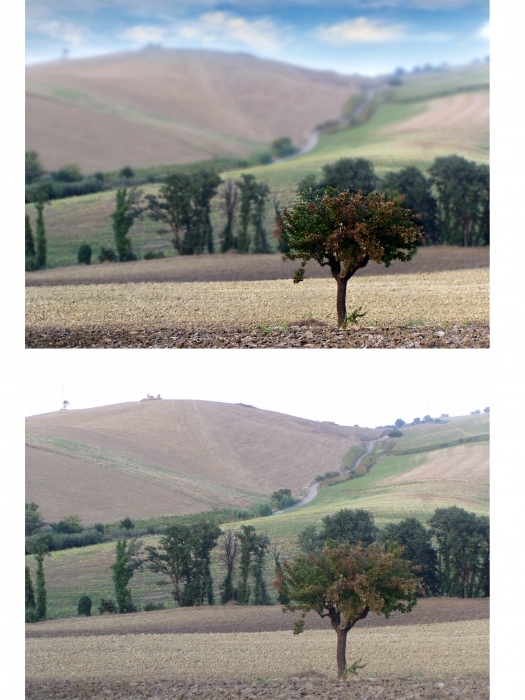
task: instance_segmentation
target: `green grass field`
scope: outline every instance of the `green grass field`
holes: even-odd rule
[[[435,158],[456,153],[476,162],[488,163],[489,157],[488,133],[484,136],[451,130],[444,136],[431,130],[407,137],[406,133],[384,133],[386,128],[405,121],[426,111],[428,101],[466,92],[488,91],[488,64],[481,64],[452,69],[445,73],[407,76],[402,86],[393,90],[389,102],[382,104],[365,124],[321,135],[315,148],[305,155],[273,164],[223,172],[221,177],[238,177],[245,171],[266,182],[274,193],[278,191],[282,206],[287,206],[293,201],[297,183],[308,174],[322,175],[322,166],[343,157],[363,157],[371,160],[378,175],[383,176],[389,171],[412,165],[426,171]],[[48,268],[76,264],[78,249],[82,243],[88,243],[93,249],[92,263],[97,263],[101,246],[115,248],[110,215],[114,207],[115,191],[99,193],[53,201],[45,211],[48,242]],[[134,223],[130,233],[134,250],[142,258],[147,250],[164,251],[166,255],[174,255],[170,233],[159,224],[144,217]],[[217,197],[212,204],[212,221],[217,247],[225,219]],[[276,242],[272,234],[275,223],[273,207],[268,203],[265,224],[270,245],[276,249]],[[158,185],[147,185],[141,188],[145,194],[158,192]],[[27,204],[26,209],[34,224],[36,216],[34,205]]]
[[[377,443],[374,451],[379,459],[369,473],[362,477],[320,488],[315,499],[306,506],[275,516],[255,519],[248,522],[259,531],[264,532],[283,550],[282,558],[289,558],[298,552],[297,535],[306,526],[312,524],[320,526],[322,518],[343,508],[363,508],[371,511],[379,528],[412,515],[424,523],[436,508],[456,505],[481,515],[489,515],[489,484],[466,481],[443,480],[385,485],[383,479],[406,473],[427,463],[437,452],[428,451],[417,454],[395,455],[396,450],[417,448],[426,449],[430,446],[459,439],[488,433],[489,413],[443,420],[442,424],[429,424],[403,429],[403,437],[396,439],[394,454],[380,456],[385,443]],[[48,618],[75,615],[79,597],[85,593],[93,599],[94,615],[102,597],[114,599],[110,567],[114,560],[115,542],[55,552],[44,561],[48,588]],[[158,582],[161,577],[144,569],[135,573],[131,585],[134,601],[142,607],[148,600],[172,605],[169,586],[162,586]],[[219,586],[224,576],[224,569],[215,550],[211,561],[217,599],[220,594]],[[266,569],[266,579],[269,584],[273,579],[274,567],[272,558],[269,554]],[[159,535],[142,537],[145,544],[158,544]],[[34,576],[36,569],[34,557],[27,555],[26,560]],[[242,521],[221,526],[239,529]],[[352,458],[363,450],[358,446],[353,446]],[[439,449],[439,454],[446,456],[453,448]],[[137,522],[137,527],[145,527],[154,521]],[[466,450],[475,449],[475,444],[466,446]],[[156,517],[155,525],[164,519]]]

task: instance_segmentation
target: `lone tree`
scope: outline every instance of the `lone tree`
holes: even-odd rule
[[[334,548],[326,547],[320,555],[299,555],[290,563],[284,560],[273,585],[291,600],[282,610],[302,611],[301,617],[294,624],[294,635],[303,632],[305,617],[310,610],[316,611],[322,618],[328,617],[337,636],[337,656],[338,678],[344,677],[346,668],[346,648],[347,634],[358,621],[363,619],[371,612],[382,615],[387,619],[394,610],[404,613],[411,611],[417,602],[417,594],[423,592],[420,582],[413,572],[412,563],[402,558],[403,548],[392,544],[387,551],[384,546],[372,544],[367,550],[360,542],[356,547],[346,544]]]
[[[114,231],[115,243],[117,250],[119,262],[124,262],[136,260],[136,255],[133,253],[131,241],[128,234],[136,218],[142,214],[142,208],[138,205],[142,192],[133,186],[129,191],[125,188],[117,190],[115,205],[115,210],[111,215],[113,222],[112,226]]]
[[[133,537],[128,544],[127,540],[118,540],[116,548],[116,561],[112,566],[114,587],[119,613],[123,613],[136,612],[136,608],[133,604],[131,591],[127,586],[133,575],[136,569],[141,567],[142,561],[139,556],[139,552],[143,542]]]
[[[389,201],[381,194],[344,191],[339,193],[335,189],[327,187],[323,198],[317,201],[310,201],[300,195],[292,209],[284,209],[277,223],[276,236],[290,248],[283,256],[293,261],[299,258],[302,262],[294,277],[294,283],[300,283],[304,278],[305,266],[309,260],[314,259],[322,266],[328,266],[337,284],[337,314],[339,327],[345,326],[347,282],[357,270],[366,266],[370,260],[389,266],[393,260],[407,261],[411,259],[418,245],[423,242],[422,228],[417,222],[417,216],[397,202]]]

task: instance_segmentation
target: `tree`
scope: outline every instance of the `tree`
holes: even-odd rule
[[[35,597],[29,566],[25,565],[25,622],[28,623],[35,622],[37,619]]]
[[[80,597],[77,607],[77,614],[80,615],[90,616],[91,614],[92,601],[90,597],[86,595]]]
[[[290,137],[282,137],[273,141],[271,145],[272,154],[277,158],[284,158],[294,154],[297,150],[293,145]]]
[[[267,551],[270,543],[268,537],[263,533],[259,533],[255,538],[253,545],[253,551],[254,559],[252,567],[252,574],[254,579],[253,600],[253,605],[269,605],[270,603],[263,575]]]
[[[323,266],[328,266],[337,284],[337,314],[339,327],[344,326],[346,317],[346,293],[348,281],[358,269],[365,267],[370,260],[389,266],[393,260],[409,261],[423,239],[421,230],[413,214],[398,203],[386,200],[384,195],[344,192],[339,194],[333,189],[327,188],[325,195],[320,201],[309,201],[299,198],[292,210],[284,209],[278,227],[277,235],[288,245],[289,251],[283,256],[292,260],[299,259],[303,262],[294,277],[294,283],[303,281],[306,263],[312,258]]]
[[[172,243],[177,253],[182,254],[182,232],[190,216],[190,176],[185,173],[174,173],[167,176],[166,181],[160,188],[158,197],[154,195],[145,195],[148,203],[146,211],[149,217],[154,221],[162,222],[169,226],[173,235]]]
[[[322,521],[324,524],[324,529],[321,534],[323,542],[328,539],[332,540],[338,544],[347,543],[354,545],[361,541],[364,546],[371,545],[375,540],[379,531],[374,524],[374,518],[371,512],[361,509],[341,509],[333,515],[324,517]]]
[[[250,246],[250,239],[248,229],[250,219],[252,203],[256,197],[257,185],[255,177],[251,174],[247,174],[243,173],[237,184],[240,192],[240,202],[239,229],[237,239],[237,247],[240,253],[248,253]]]
[[[60,533],[71,534],[83,532],[84,529],[81,523],[78,515],[71,515],[56,523],[51,523],[51,526],[55,531]]]
[[[436,158],[429,171],[438,195],[438,222],[441,242],[451,245],[472,246],[488,244],[490,235],[489,224],[490,173],[487,165],[481,165],[457,155]]]
[[[185,573],[186,581],[182,596],[182,605],[186,606],[203,605],[206,599],[209,605],[214,605],[213,582],[210,569],[211,553],[222,531],[216,524],[207,522],[198,522],[190,528],[188,565]]]
[[[79,248],[77,256],[77,260],[78,264],[84,264],[88,265],[91,264],[91,260],[92,252],[91,245],[84,243]]]
[[[135,173],[132,168],[128,165],[125,165],[120,171],[120,175],[126,179],[130,179],[134,177]]]
[[[238,602],[243,605],[248,605],[251,594],[251,588],[248,582],[248,578],[250,573],[252,556],[256,543],[257,534],[254,527],[250,525],[242,525],[238,534],[238,538],[240,542],[240,565],[238,589]]]
[[[233,585],[233,574],[235,559],[237,555],[239,543],[235,532],[229,528],[223,532],[219,541],[220,553],[220,558],[226,566],[226,575],[224,580],[220,587],[222,591],[220,600],[221,604],[225,604],[231,600],[236,599],[237,592]]]
[[[311,554],[318,554],[323,547],[323,540],[321,535],[317,531],[315,525],[308,525],[298,534],[297,541],[301,552],[306,555]]]
[[[77,182],[83,180],[83,176],[80,170],[80,167],[76,164],[71,164],[65,166],[55,173],[53,173],[53,179],[62,182]]]
[[[32,229],[30,220],[29,215],[26,214],[25,219],[25,256],[26,260],[29,258],[34,258],[36,254]]]
[[[35,151],[25,151],[25,184],[28,185],[38,180],[42,176],[44,172],[40,162],[38,153]]]
[[[303,612],[294,625],[294,635],[304,631],[304,621],[307,613],[312,609],[323,618],[328,617],[337,637],[337,665],[339,679],[344,676],[346,668],[346,650],[347,634],[359,620],[364,619],[370,611],[388,618],[393,611],[410,612],[416,604],[418,595],[422,588],[410,562],[402,558],[403,548],[393,545],[387,550],[381,545],[372,545],[367,549],[360,542],[355,546],[344,544],[334,548],[326,547],[320,555],[299,555],[291,563],[284,561],[281,569],[277,574],[274,586],[285,595],[289,597],[291,602],[285,606],[285,610]]]
[[[124,529],[129,532],[133,529],[134,529],[135,525],[131,519],[127,516],[122,520],[120,521],[119,525],[119,529]]]
[[[182,606],[182,585],[188,566],[190,551],[190,531],[188,527],[183,525],[171,525],[166,528],[166,533],[160,540],[160,551],[155,547],[147,545],[146,549],[149,569],[154,572],[163,574],[169,578],[173,586],[172,596],[178,605]]]
[[[400,428],[404,426],[406,424],[404,420],[399,418],[395,420],[395,426],[396,428]]]
[[[441,595],[468,598],[476,597],[489,590],[489,520],[484,516],[479,516],[456,506],[446,508],[438,508],[428,522],[437,543],[438,569],[438,581]]]
[[[47,257],[47,248],[46,231],[44,217],[44,208],[48,200],[48,196],[47,189],[40,187],[37,192],[34,204],[37,211],[36,234],[36,261],[38,269],[46,267]]]
[[[233,233],[233,229],[235,210],[237,205],[239,193],[235,182],[233,178],[229,178],[224,181],[221,193],[221,201],[222,207],[226,216],[226,223],[221,236],[221,252],[224,253],[235,247],[235,241]]]
[[[38,511],[39,506],[35,502],[25,503],[25,535],[29,536],[33,534],[40,529],[43,525],[43,519],[41,515]]]
[[[403,547],[403,558],[411,561],[420,567],[422,581],[427,595],[436,595],[438,591],[437,570],[437,555],[431,543],[431,536],[422,523],[413,517],[408,517],[396,524],[392,523],[387,524],[381,534],[381,541],[387,545],[395,543]]]
[[[252,252],[256,254],[261,253],[269,253],[265,230],[263,225],[264,213],[267,198],[270,192],[269,186],[265,183],[256,183],[253,194],[253,203],[254,207],[251,219],[254,228],[254,232],[252,248]]]
[[[135,220],[142,213],[142,209],[138,203],[143,192],[134,187],[128,191],[125,187],[117,190],[115,205],[115,210],[111,215],[113,222],[112,226],[113,228],[119,262],[123,262],[136,260],[136,255],[133,253],[131,241],[129,238],[129,231]]]
[[[122,614],[136,611],[136,607],[133,604],[131,590],[127,587],[136,569],[142,565],[142,561],[139,555],[139,552],[143,542],[134,538],[128,541],[124,539],[117,542],[116,549],[116,558],[115,562],[111,567],[113,575],[114,588],[118,606],[118,611]]]
[[[360,191],[366,196],[375,190],[378,180],[375,174],[372,162],[363,158],[342,158],[331,164],[326,164],[323,168],[324,176],[320,185],[323,189],[330,187],[334,188],[340,192],[345,191],[349,191],[353,193]]]
[[[401,195],[401,205],[420,215],[426,244],[435,244],[439,242],[437,224],[437,203],[431,191],[431,184],[419,169],[413,166],[409,166],[397,172],[391,172],[387,173],[381,183],[381,188],[387,195],[388,199],[393,199],[397,196]]]
[[[283,549],[279,547],[275,542],[270,548],[274,559],[275,567],[275,572],[277,576],[278,571],[282,571],[282,565],[280,559],[283,552]],[[277,602],[281,604],[285,605],[290,603],[290,599],[286,595],[280,591],[278,591],[278,595]]]
[[[43,562],[46,556],[50,556],[49,547],[50,539],[48,535],[40,535],[32,545],[32,551],[37,562],[36,587],[36,620],[45,620],[47,613],[47,594],[46,585]]]

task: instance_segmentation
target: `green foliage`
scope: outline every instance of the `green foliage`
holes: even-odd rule
[[[356,546],[359,541],[365,546],[371,545],[375,540],[379,531],[374,524],[374,518],[372,513],[363,509],[341,509],[333,515],[329,515],[323,518],[324,528],[322,534],[323,541],[329,539],[339,544],[348,543]]]
[[[142,542],[135,538],[129,541],[125,540],[118,540],[116,548],[116,561],[111,567],[113,575],[114,588],[118,606],[118,610],[120,614],[134,612],[138,609],[133,605],[131,590],[127,587],[136,569],[140,567],[142,562],[139,556],[139,552]]]
[[[239,541],[236,533],[230,527],[221,534],[219,542],[220,552],[220,557],[226,568],[226,575],[224,580],[220,587],[222,591],[220,599],[221,604],[225,604],[237,598],[237,591],[233,585],[233,573],[234,565],[238,550]]]
[[[93,529],[102,534],[104,533],[104,526],[102,523],[98,522],[93,525]]]
[[[38,153],[35,151],[25,151],[25,184],[28,185],[39,179],[44,172],[39,159]]]
[[[46,183],[46,188],[48,199],[53,200],[68,198],[101,192],[107,188],[103,181],[94,177],[92,178],[84,178],[78,181],[66,182],[53,180]],[[31,202],[35,200],[36,193],[43,185],[37,181],[34,183],[25,187],[25,196],[26,202]]]
[[[284,158],[294,154],[297,150],[293,145],[290,137],[282,137],[273,141],[271,145],[272,154],[277,158]]]
[[[479,165],[460,156],[454,155],[435,159],[429,171],[438,195],[438,222],[440,242],[450,245],[473,246],[490,244],[490,173],[488,165]]]
[[[34,591],[29,566],[26,565],[25,570],[25,622],[29,623],[37,621],[36,604]]]
[[[147,602],[144,606],[144,611],[153,611],[164,610],[165,606],[163,602],[156,603],[152,602]]]
[[[135,528],[135,525],[131,519],[127,516],[122,520],[120,521],[119,526],[120,529],[124,529],[129,532],[130,531]]]
[[[99,614],[110,613],[117,613],[117,606],[113,600],[107,600],[101,597],[101,602],[98,608]]]
[[[284,209],[278,225],[278,235],[290,247],[284,258],[303,261],[295,274],[294,282],[298,283],[303,280],[306,263],[313,258],[320,264],[328,266],[337,284],[337,309],[339,326],[343,325],[346,313],[346,288],[348,280],[371,260],[389,266],[393,260],[407,261],[411,259],[418,245],[422,240],[421,231],[412,213],[398,203],[386,200],[384,195],[344,192],[339,194],[333,189],[327,188],[322,199],[314,201],[299,198],[292,209]]]
[[[134,187],[128,191],[126,188],[118,189],[116,196],[115,210],[111,215],[116,247],[118,255],[119,262],[124,262],[136,260],[136,255],[133,253],[131,241],[129,238],[129,231],[136,218],[141,215],[142,210],[138,203],[140,199],[142,192]]]
[[[447,508],[438,508],[428,522],[437,543],[438,569],[438,587],[441,595],[468,598],[490,595],[490,530],[489,519],[485,516],[479,516],[456,506]]]
[[[362,305],[361,307],[356,308],[349,313],[345,313],[344,321],[342,327],[345,328],[350,324],[356,324],[359,318],[363,318],[367,313],[366,311],[361,313],[362,309]]]
[[[81,523],[78,515],[71,515],[56,523],[50,523],[53,530],[59,533],[70,534],[79,533],[83,532],[84,529]]]
[[[117,262],[118,259],[117,254],[114,249],[102,247],[98,256],[100,264],[106,261],[111,262]]]
[[[288,596],[291,602],[284,608],[291,611],[301,611],[303,616],[295,623],[294,634],[303,632],[305,615],[311,610],[329,618],[338,638],[337,653],[338,676],[343,678],[346,668],[346,636],[352,627],[371,612],[388,618],[393,611],[410,612],[416,604],[421,588],[410,563],[402,558],[402,549],[393,545],[387,551],[384,546],[373,544],[366,548],[360,543],[355,547],[347,543],[335,548],[326,547],[320,555],[300,555],[291,562],[284,561],[281,569],[277,571],[274,586]]]
[[[293,505],[297,502],[295,498],[292,497],[290,489],[281,489],[271,494],[272,504],[277,510],[281,510],[289,507]]]
[[[147,260],[156,259],[160,259],[165,257],[164,252],[165,251],[147,251],[144,256],[144,259]]]
[[[394,424],[396,428],[400,428],[407,424],[405,422],[403,419],[398,418],[397,420],[396,418],[395,424]]]
[[[365,668],[367,664],[361,664],[362,657],[349,664],[346,665],[344,673],[342,677],[346,681],[351,674],[357,676],[359,670]]]
[[[383,434],[391,438],[393,438],[402,437],[403,433],[399,430],[395,428],[390,430]]]
[[[89,546],[110,540],[104,534],[94,529],[69,534],[54,532],[48,534],[49,551],[54,551]],[[26,553],[30,553],[34,546],[34,544],[38,538],[38,534],[26,537]]]
[[[30,219],[26,213],[25,220],[25,257],[27,262],[28,258],[33,259],[35,258],[36,254],[32,229]]]
[[[80,597],[77,608],[77,614],[79,615],[90,616],[91,614],[92,601],[90,597],[86,595]]]
[[[240,543],[240,562],[238,592],[238,602],[243,605],[248,605],[251,594],[251,588],[248,582],[248,578],[250,573],[252,555],[255,549],[257,540],[257,534],[255,528],[250,525],[242,525],[237,536]]]
[[[308,525],[301,531],[299,533],[297,537],[297,542],[300,550],[304,555],[319,554],[323,547],[324,541],[321,535],[318,533],[315,525]]]
[[[339,471],[331,470],[333,471],[328,471],[323,474],[325,475],[318,475],[315,479],[315,481],[320,482],[326,479],[329,479],[337,476],[340,474]]]
[[[91,264],[92,249],[90,245],[84,242],[79,248],[78,252],[77,259],[78,264],[84,264],[88,265]]]
[[[381,190],[386,193],[388,198],[392,199],[401,194],[401,204],[420,216],[426,244],[436,244],[440,242],[437,225],[437,203],[431,191],[431,183],[417,167],[409,166],[397,172],[390,172],[386,174],[381,183]]]
[[[45,193],[41,190],[38,195],[38,200],[34,203],[37,210],[36,237],[36,261],[38,269],[46,267],[47,255],[47,248],[46,231],[43,211],[47,201]]]
[[[36,503],[33,502],[25,504],[25,532],[26,536],[32,535],[34,532],[39,530],[44,524],[43,519],[41,515],[38,511],[39,506]]]
[[[321,188],[326,189],[328,186],[339,191],[337,192],[348,191],[356,193],[360,190],[363,194],[367,195],[374,191],[377,185],[378,179],[374,172],[374,168],[372,162],[363,158],[342,158],[333,163],[323,166],[324,176],[320,184]]]
[[[53,179],[61,182],[65,182],[69,183],[82,181],[84,179],[79,166],[75,164],[71,164],[65,166],[56,172],[52,174]]]
[[[437,568],[437,555],[431,543],[431,536],[422,523],[413,517],[408,517],[396,524],[388,523],[381,534],[381,541],[387,545],[395,543],[403,547],[402,557],[420,567],[419,571],[427,596],[435,596],[438,591]]]
[[[127,179],[132,179],[135,175],[135,173],[133,169],[128,165],[126,166],[125,166],[121,169],[119,174],[123,177]]]
[[[47,610],[47,594],[43,563],[45,556],[51,555],[48,548],[48,538],[44,536],[40,536],[36,542],[33,552],[37,563],[36,586],[36,620],[46,620]]]

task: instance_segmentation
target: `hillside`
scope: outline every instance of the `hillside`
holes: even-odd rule
[[[229,155],[246,155],[262,149],[277,137],[289,136],[297,143],[304,142],[317,123],[339,117],[342,107],[352,94],[360,92],[363,81],[355,76],[343,76],[330,71],[315,71],[240,53],[177,49],[173,50],[149,50],[77,60],[57,61],[28,67],[26,71],[26,150],[37,150],[46,169],[56,169],[68,163],[78,163],[85,172],[114,170],[126,164],[141,167],[171,163],[186,163]]]
[[[436,508],[455,505],[480,514],[489,515],[488,438],[490,415],[481,415],[453,417],[442,422],[403,428],[403,436],[392,443],[377,442],[373,450],[377,461],[366,476],[333,485],[322,486],[314,500],[307,505],[276,516],[250,520],[259,532],[267,532],[271,541],[283,549],[283,559],[297,554],[297,534],[307,525],[314,524],[319,528],[322,518],[342,508],[364,508],[373,512],[376,524],[380,527],[412,515],[425,522]],[[46,562],[50,618],[74,615],[79,596],[87,592],[95,599],[113,597],[110,567],[114,559],[115,543],[110,542],[97,545],[54,552]],[[170,592],[158,583],[158,575],[144,569],[134,575],[132,587],[134,600],[141,604],[153,600],[172,604]],[[314,436],[325,430],[350,434],[352,429],[321,423],[302,421]],[[247,408],[246,412],[263,415],[265,421],[290,426],[291,417]],[[224,569],[215,550],[211,560],[216,593],[224,575]],[[273,558],[267,557],[266,580],[271,582],[274,572]],[[242,407],[209,403],[210,407],[242,410]],[[36,566],[34,557],[25,558],[34,576]],[[49,414],[46,418],[50,432],[57,414]],[[157,544],[158,536],[144,537],[145,544]],[[477,436],[484,438],[471,444],[458,441]],[[62,411],[68,419],[83,412]],[[324,460],[316,473],[330,468],[328,462]],[[317,439],[310,444],[305,460],[318,443]],[[91,420],[86,422],[86,432],[96,424]],[[370,432],[380,435],[383,431],[354,430],[360,433]],[[43,513],[49,518],[49,505],[44,504]],[[420,450],[407,455],[398,454],[408,450]],[[84,492],[93,488],[93,483],[85,485]],[[62,491],[69,503],[73,503],[69,494]],[[108,419],[110,436],[115,432]],[[243,523],[235,522],[230,527],[237,528]],[[124,404],[119,408],[132,407],[136,404]],[[108,486],[115,487],[115,483],[108,480]],[[451,447],[438,447],[447,442]],[[56,482],[60,488],[64,478]],[[69,459],[69,471],[74,462]],[[89,409],[91,413],[103,409]],[[172,401],[165,404],[183,404]],[[79,485],[78,474],[74,482]],[[80,498],[75,505],[81,506]],[[208,402],[186,402],[203,404]]]
[[[96,521],[111,522],[128,515],[133,518],[147,518],[163,515],[192,513],[226,507],[244,507],[262,499],[276,489],[289,488],[296,494],[307,488],[317,473],[340,468],[342,458],[352,444],[357,444],[361,433],[373,435],[378,432],[317,422],[244,406],[203,401],[160,400],[121,404],[90,409],[62,411],[26,418],[27,443],[26,500],[37,502],[45,519],[51,521],[76,512],[87,525]]]

